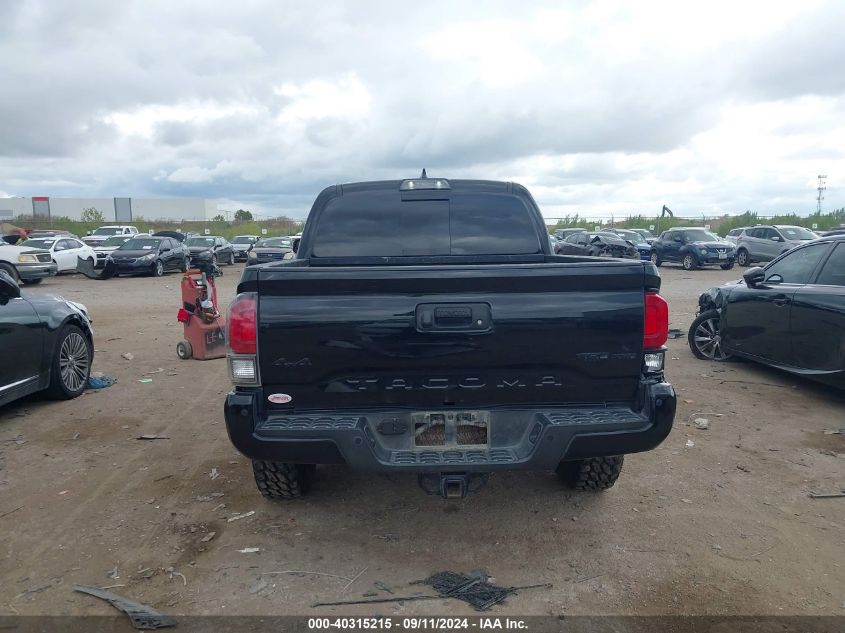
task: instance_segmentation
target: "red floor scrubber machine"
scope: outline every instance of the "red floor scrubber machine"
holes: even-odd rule
[[[184,325],[184,339],[177,344],[176,349],[178,357],[184,360],[192,358],[199,360],[222,358],[226,356],[225,337],[225,318],[218,310],[217,291],[214,278],[222,274],[219,268],[208,258],[194,256],[191,267],[183,276],[181,284],[182,305],[177,314],[177,320]]]

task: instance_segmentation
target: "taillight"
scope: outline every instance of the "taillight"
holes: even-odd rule
[[[644,349],[655,349],[664,345],[668,337],[669,318],[668,311],[668,304],[659,294],[652,292],[647,292],[645,296],[645,313],[643,335],[643,345]]]
[[[227,322],[227,343],[231,352],[237,354],[256,354],[257,323],[257,299],[255,293],[243,293],[236,296],[229,306]]]

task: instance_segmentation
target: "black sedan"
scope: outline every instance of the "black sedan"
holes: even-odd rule
[[[762,268],[757,267],[746,270],[742,281],[707,290],[699,299],[699,312],[688,333],[688,342],[693,353],[697,358],[723,361],[735,356],[749,359],[845,389],[845,236],[832,236],[816,240],[785,253]]]
[[[45,390],[49,396],[58,399],[69,399],[79,396],[86,388],[94,354],[91,322],[84,306],[51,295],[22,293],[17,283],[6,272],[0,271],[0,368],[0,406],[31,393]]]
[[[611,257],[637,259],[641,258],[636,248],[633,244],[610,232],[585,232],[570,234],[564,241],[558,243],[557,254],[566,255],[576,255],[598,257]]]
[[[169,237],[149,236],[136,236],[127,241],[109,255],[106,261],[112,261],[115,266],[115,275],[122,274],[145,274],[159,277],[169,270],[186,272],[188,268],[188,252],[183,244],[177,240]]]
[[[286,237],[276,237],[259,240],[248,253],[247,266],[276,261],[280,261],[284,259],[292,257],[293,249],[293,242],[292,238]]]
[[[212,264],[224,264],[234,265],[235,261],[235,254],[232,245],[225,238],[218,236],[199,236],[189,238],[186,242],[192,261],[197,256],[202,254],[204,259],[210,253]]]

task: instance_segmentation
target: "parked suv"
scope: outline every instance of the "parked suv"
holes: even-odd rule
[[[781,225],[771,225],[767,226],[756,226],[745,230],[737,240],[737,263],[742,266],[747,266],[753,262],[766,262],[771,260],[799,245],[818,238],[816,234],[809,230],[799,226]]]
[[[746,230],[751,227],[741,227],[732,229],[727,233],[724,239],[729,242],[736,244],[740,235]]]
[[[718,264],[726,271],[733,267],[735,259],[734,245],[723,240],[705,228],[676,228],[664,231],[652,245],[651,261],[658,267],[665,262],[676,262],[681,263],[685,270],[692,270],[703,265]]]

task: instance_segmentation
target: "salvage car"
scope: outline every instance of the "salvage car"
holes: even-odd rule
[[[160,236],[140,235],[127,241],[115,250],[107,257],[106,262],[112,261],[115,266],[115,277],[121,274],[136,275],[150,275],[159,277],[168,271],[176,271],[187,272],[189,259],[186,247],[176,239]]]
[[[4,241],[0,241],[0,269],[14,279],[22,281],[26,284],[38,284],[45,278],[57,274],[57,267],[49,251],[24,246],[12,245]]]
[[[607,231],[615,234],[634,245],[638,252],[640,259],[647,260],[651,260],[651,246],[638,231],[623,229],[609,229]]]
[[[516,469],[555,470],[566,485],[583,490],[610,489],[621,472],[624,455],[654,448],[669,434],[674,418],[676,397],[663,372],[669,307],[658,293],[661,281],[654,264],[638,260],[553,255],[541,212],[526,188],[510,182],[424,178],[347,184],[326,188],[314,201],[294,259],[245,268],[227,318],[228,369],[234,388],[224,403],[227,432],[235,447],[251,460],[257,489],[268,499],[289,499],[307,492],[319,464],[345,464],[359,471],[416,473],[425,492],[459,498],[481,485],[490,472]]]
[[[236,261],[246,261],[248,258],[248,252],[260,238],[258,235],[238,235],[233,238],[231,243]]]
[[[652,245],[651,259],[654,264],[659,267],[665,262],[679,262],[685,270],[693,270],[705,265],[718,264],[724,271],[733,268],[736,257],[736,252],[733,244],[725,241],[705,228],[676,228],[664,231]]]
[[[636,246],[614,233],[608,232],[585,232],[573,233],[561,243],[557,253],[563,255],[577,255],[595,257],[613,257],[633,259],[640,259]]]
[[[93,249],[76,238],[51,238],[31,238],[25,241],[22,246],[50,252],[52,261],[56,263],[58,273],[75,272],[77,265],[77,259],[87,260],[91,265],[95,264],[97,256]]]
[[[737,263],[741,266],[747,266],[755,262],[767,262],[799,245],[817,239],[819,236],[813,232],[800,226],[777,225],[748,227],[737,239]]]
[[[86,388],[94,353],[91,321],[83,305],[46,294],[23,294],[16,280],[0,269],[0,355],[0,406],[37,391],[46,391],[48,396],[58,399],[68,399],[78,397]]]
[[[845,236],[832,236],[819,239],[789,251],[762,268],[756,267],[746,270],[742,281],[710,289],[700,296],[698,314],[688,331],[688,343],[693,354],[700,359],[723,361],[736,356],[756,361],[845,389]]]
[[[232,246],[224,237],[218,236],[199,236],[186,239],[186,244],[188,248],[190,258],[193,259],[200,255],[202,259],[210,255],[213,265],[222,264],[234,265],[235,261],[235,254]]]
[[[264,238],[257,242],[248,253],[247,265],[250,266],[274,261],[278,261],[292,256],[293,244],[293,240],[289,237]]]

